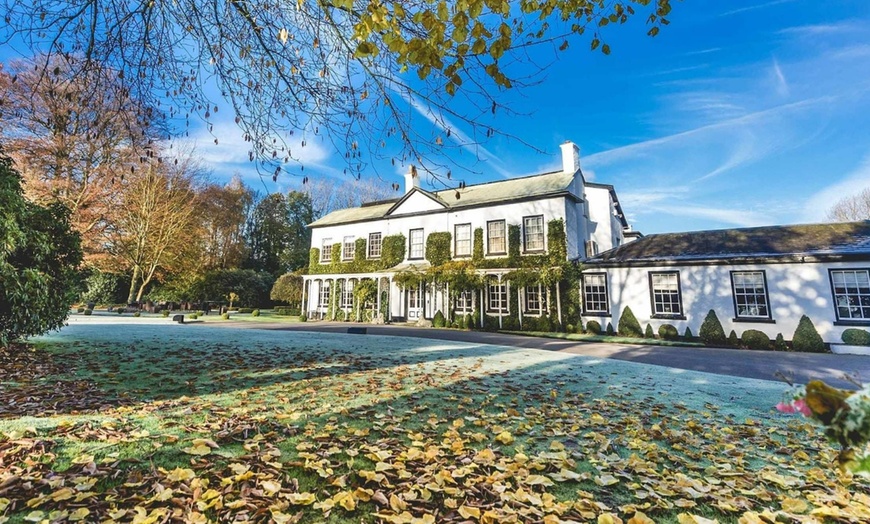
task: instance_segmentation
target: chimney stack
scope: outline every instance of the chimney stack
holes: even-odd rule
[[[411,164],[408,169],[408,172],[404,175],[405,179],[405,194],[409,193],[412,189],[420,187],[420,183],[419,178],[416,167]]]
[[[573,174],[580,170],[580,151],[577,145],[570,141],[565,141],[561,146],[562,164],[563,172],[574,175]]]

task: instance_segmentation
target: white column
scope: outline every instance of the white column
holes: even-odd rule
[[[499,304],[498,317],[499,329],[503,329],[503,323],[502,314],[503,310],[506,305]],[[500,273],[497,275],[499,290],[501,290],[502,274]],[[499,297],[501,298],[501,293],[499,292]],[[505,298],[507,298],[507,294],[505,294]]]
[[[381,279],[378,275],[376,278],[376,307],[375,318],[380,314],[381,308],[381,295],[380,291]]]
[[[308,281],[303,275],[303,280],[302,299],[300,305],[300,313],[307,317],[307,310],[308,312],[307,305],[305,300],[306,292],[305,294],[307,283],[308,285]]]
[[[522,291],[523,287],[517,287],[518,301],[518,309],[517,313],[519,322],[520,329],[522,329],[523,321],[523,314]]]
[[[557,308],[558,320],[561,327],[563,323],[562,318],[560,288],[558,280],[555,285],[556,289],[556,294]]]

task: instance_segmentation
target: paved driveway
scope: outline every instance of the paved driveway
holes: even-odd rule
[[[776,373],[784,373],[800,384],[818,377],[832,385],[855,388],[853,384],[844,379],[847,374],[870,383],[870,357],[851,355],[791,353],[714,348],[672,347],[631,344],[585,342],[542,338],[499,333],[411,327],[394,325],[372,325],[331,322],[311,322],[295,324],[276,323],[228,322],[219,324],[210,323],[205,325],[277,330],[343,333],[350,327],[366,327],[368,334],[422,338],[478,343],[553,351],[664,366],[672,368],[767,380],[779,380]]]

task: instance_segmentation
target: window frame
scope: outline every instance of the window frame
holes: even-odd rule
[[[680,271],[648,271],[648,281],[650,297],[651,313],[651,318],[666,319],[671,319],[686,320],[685,311],[682,297],[682,293]],[[679,313],[656,313],[655,294],[653,286],[653,275],[675,275],[677,287],[677,303],[680,309]]]
[[[454,254],[454,258],[471,258],[473,251],[473,230],[470,223],[454,224],[454,244],[453,248]],[[468,249],[467,253],[459,254],[459,237],[458,232],[459,228],[465,228],[468,227]]]
[[[542,253],[546,251],[546,234],[545,223],[543,214],[538,215],[522,216],[523,240],[522,242],[523,246],[523,253]],[[528,232],[527,221],[531,219],[540,219],[541,227],[541,248],[530,249],[528,245],[529,236]]]
[[[508,313],[509,299],[507,291],[507,284],[504,280],[500,283],[496,281],[487,284],[487,304],[486,311],[496,313]],[[494,293],[498,296],[499,307],[493,307],[493,288],[501,288]]]
[[[367,254],[367,258],[372,259],[380,259],[382,252],[382,243],[383,239],[382,232],[373,232],[368,234]],[[377,241],[378,249],[377,255],[373,254],[373,249],[372,249],[374,245],[373,238],[377,234],[378,243]]]
[[[320,263],[332,263],[332,237],[322,239],[321,246],[321,250]],[[329,242],[328,247],[327,242]]]
[[[474,291],[463,291],[456,295],[456,300],[454,306],[454,311],[464,313],[473,313],[473,295]]]
[[[766,270],[760,269],[756,270],[734,270],[730,271],[732,299],[735,315],[732,320],[736,322],[769,322],[773,323],[772,314],[769,295],[769,291],[766,276]],[[751,316],[741,315],[739,311],[739,306],[737,300],[737,292],[735,278],[735,274],[760,273],[762,277],[762,282],[765,305],[767,312],[766,316],[759,315],[757,316]]]
[[[409,236],[408,240],[409,244],[408,255],[408,260],[423,260],[425,257],[425,241],[424,228],[414,228],[409,230]],[[418,257],[413,256],[414,241],[413,238],[415,232],[420,231],[420,256]]]
[[[344,280],[342,287],[341,293],[340,308],[345,309],[352,309],[354,297],[353,296],[353,290],[355,286],[350,284],[352,283],[348,280]]]
[[[868,274],[868,278],[870,278],[870,268],[862,267],[856,268],[829,268],[828,270],[832,296],[832,305],[835,315],[835,320],[834,325],[869,326],[870,326],[870,317],[865,318],[861,317],[858,318],[854,317],[844,318],[840,316],[839,307],[837,303],[837,295],[833,277],[834,273],[841,272],[864,272]],[[857,296],[861,296],[859,293]]]
[[[350,261],[354,259],[355,255],[355,243],[356,237],[352,236],[344,236],[342,243],[342,255],[341,257],[342,261]],[[349,249],[350,254],[348,256],[348,247]],[[351,239],[350,243],[347,239]]]
[[[543,315],[543,293],[541,284],[537,284],[536,286],[525,286],[524,288],[523,299],[524,313],[530,313],[539,316]],[[534,291],[537,295],[538,308],[534,309],[529,307],[529,291]]]
[[[508,231],[506,221],[505,219],[498,219],[494,220],[490,220],[486,222],[486,256],[503,256],[507,254],[508,248]],[[490,234],[490,230],[491,224],[501,223],[502,227],[502,237],[504,248],[502,251],[495,251],[491,249]]]
[[[329,303],[331,296],[331,284],[327,281],[321,281],[321,283],[318,292],[318,307],[329,307]]]
[[[608,272],[595,272],[593,273],[583,273],[581,277],[582,314],[592,316],[611,316],[611,315]],[[604,278],[604,298],[605,310],[592,310],[588,309],[587,304],[590,302],[587,300],[586,277],[596,277],[600,276]]]

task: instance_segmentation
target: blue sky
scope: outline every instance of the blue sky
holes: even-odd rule
[[[610,57],[588,51],[588,40],[574,42],[547,71],[545,82],[518,92],[505,92],[501,98],[526,117],[495,118],[498,128],[549,153],[543,155],[512,140],[496,138],[479,149],[469,145],[465,158],[477,173],[464,176],[467,184],[556,169],[560,164],[558,145],[569,139],[580,145],[582,166],[587,179],[614,185],[631,222],[644,233],[824,221],[827,209],[840,198],[870,185],[870,3],[864,0],[832,2],[809,0],[763,0],[732,2],[691,0],[675,3],[670,24],[654,39],[646,37],[642,21],[610,29],[605,35],[613,50]],[[261,183],[246,161],[248,147],[214,147],[210,137],[203,139],[198,151],[214,163],[220,177],[239,169],[250,182]],[[342,161],[316,145],[309,150],[307,172],[336,177]],[[402,182],[398,173],[380,171],[387,182]],[[298,184],[297,179],[284,179],[277,185],[282,191]]]
[[[505,91],[500,99],[525,117],[495,115],[492,125],[520,140],[497,137],[479,146],[467,145],[456,158],[472,170],[463,177],[468,184],[557,169],[560,165],[559,144],[568,139],[580,145],[582,168],[588,180],[614,185],[631,222],[644,233],[824,221],[827,209],[840,198],[870,185],[870,3],[866,0],[823,2],[816,0],[674,0],[670,23],[656,38],[648,38],[643,19],[619,27],[609,26],[604,36],[613,49],[609,57],[588,49],[589,37],[573,41],[547,71],[543,82],[518,92]],[[238,172],[252,187],[268,191],[285,191],[299,186],[302,179],[284,176],[276,184],[262,179],[247,160],[249,147],[231,121],[217,120],[214,130],[220,144],[202,127],[191,130],[190,139],[219,182]],[[341,179],[342,158],[316,141],[309,141],[304,153],[307,175]],[[376,169],[386,184],[403,181],[398,168],[386,165]],[[542,50],[534,57],[541,63],[552,61],[553,53]],[[452,141],[461,141],[462,133],[453,133]],[[529,142],[546,155],[522,145]]]

